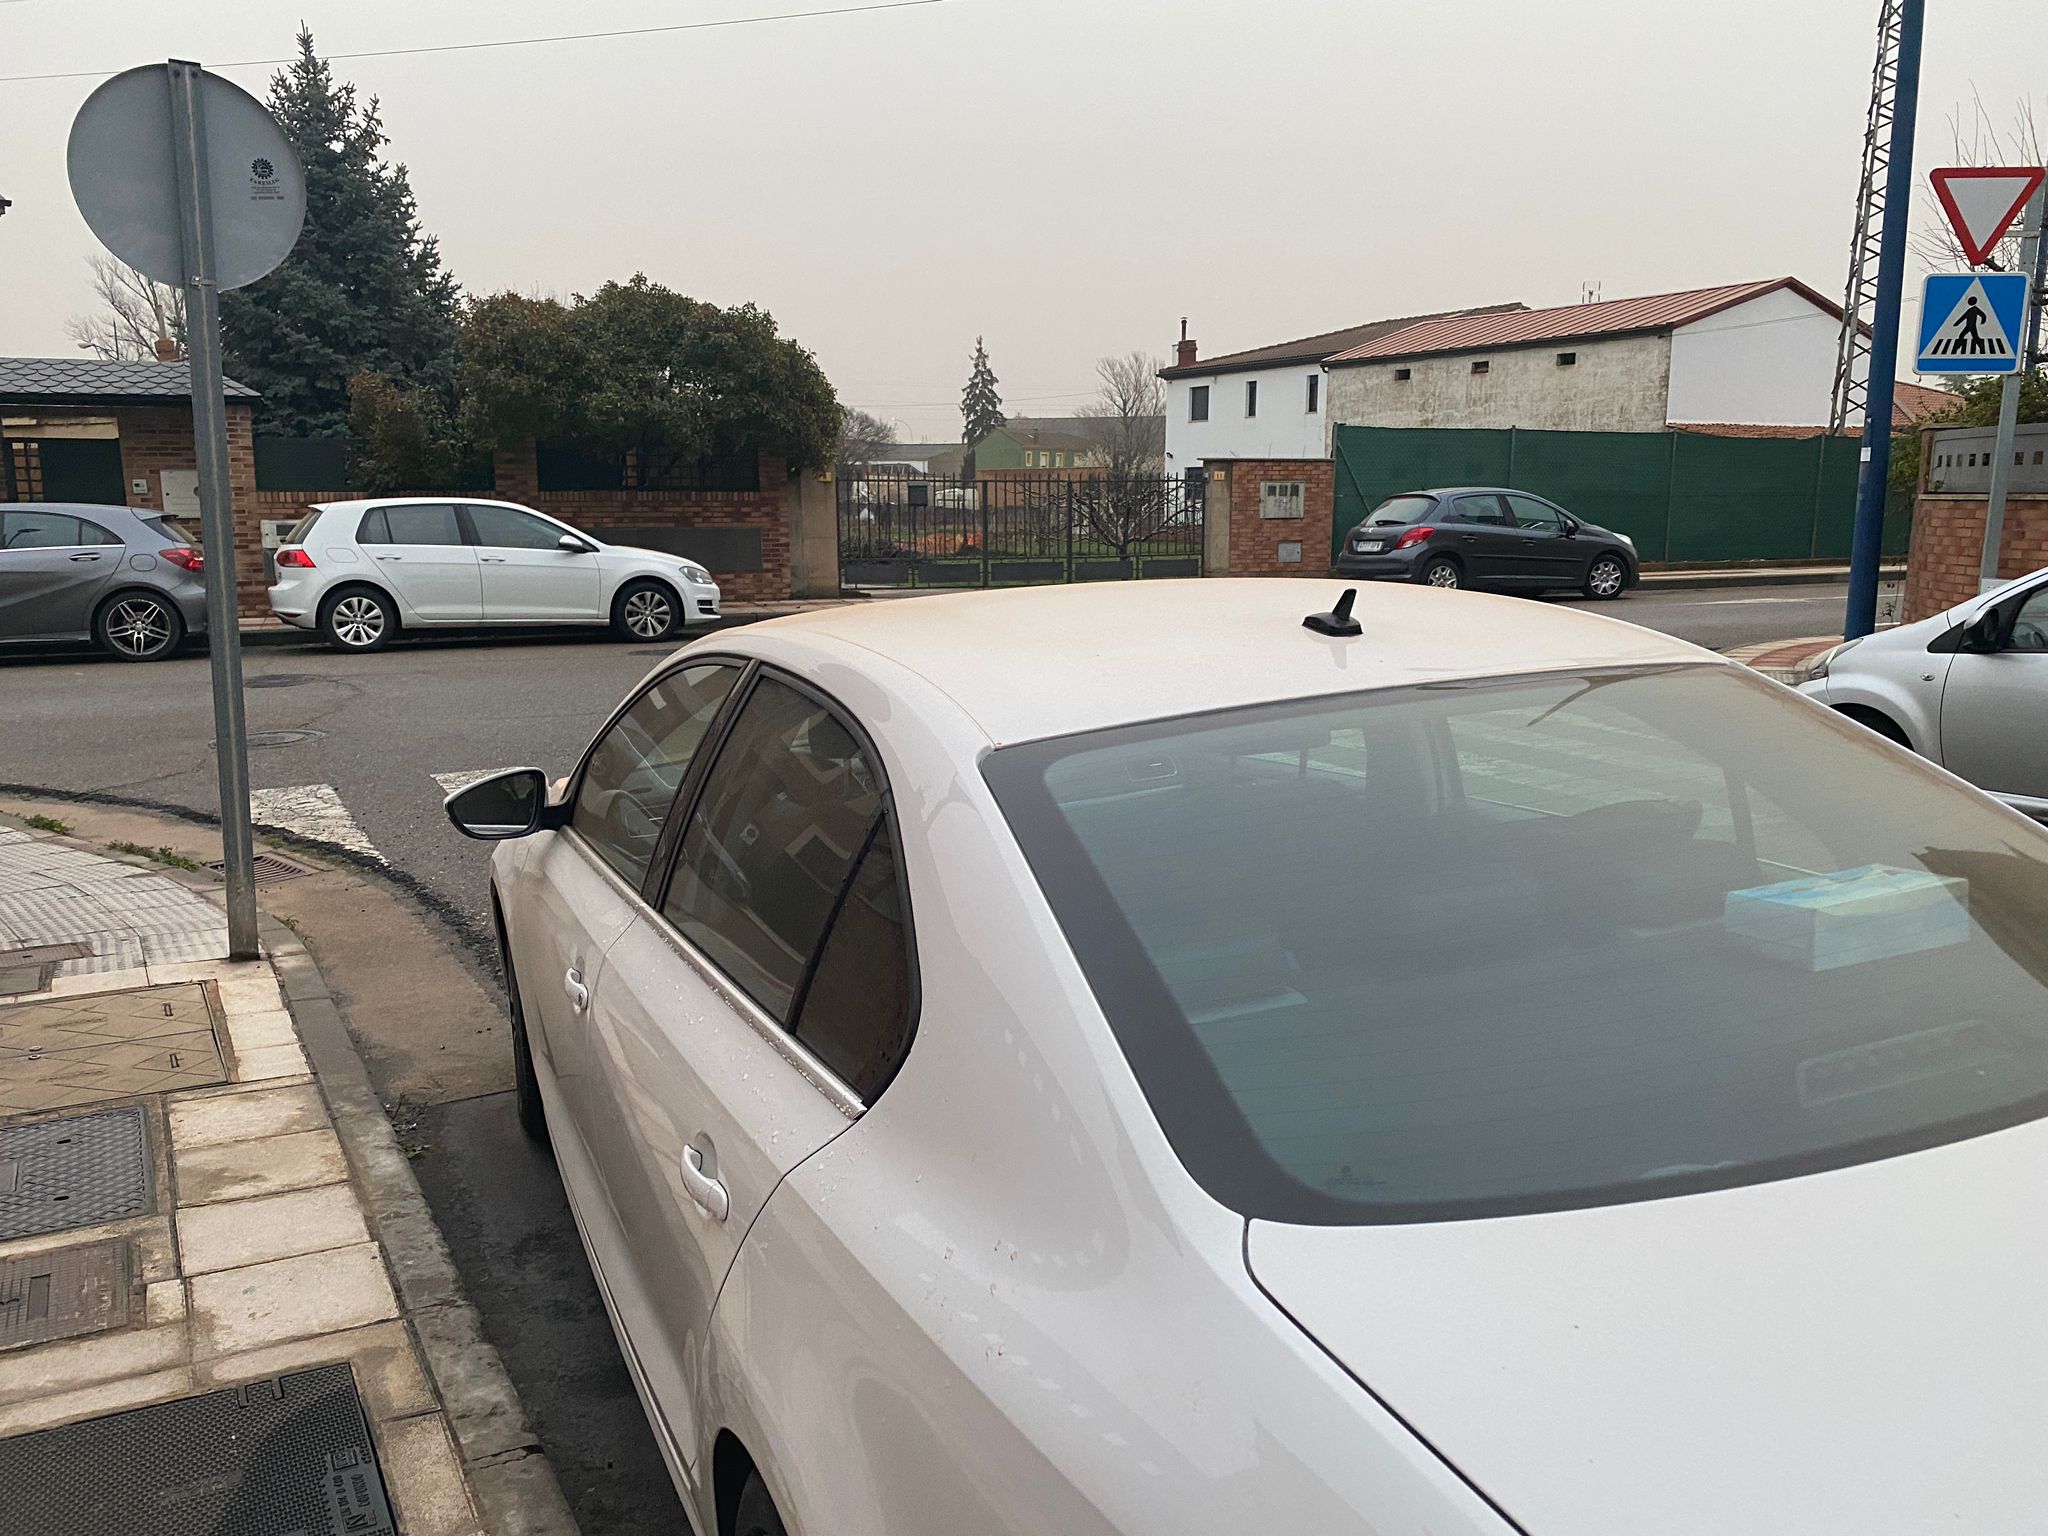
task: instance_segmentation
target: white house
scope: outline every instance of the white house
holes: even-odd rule
[[[1675,426],[1819,430],[1828,420],[1841,320],[1839,308],[1797,279],[1786,277],[1704,289],[1553,308],[1433,317],[1371,338],[1326,357],[1329,420],[1344,425],[1661,432]]]

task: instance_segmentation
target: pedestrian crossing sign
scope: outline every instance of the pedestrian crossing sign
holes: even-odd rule
[[[2027,276],[2022,273],[1997,274],[1951,273],[1929,275],[1923,291],[1916,371],[1926,374],[2005,374],[2019,371],[2027,296]]]

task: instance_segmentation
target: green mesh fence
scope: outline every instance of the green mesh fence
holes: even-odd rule
[[[1626,433],[1337,426],[1335,430],[1336,491],[1332,559],[1346,534],[1383,498],[1403,491],[1462,485],[1500,486],[1537,492],[1596,524],[1630,535],[1646,562],[1726,562],[1848,558],[1860,446],[1853,438],[1751,439],[1682,432]],[[1884,552],[1903,553],[1910,521],[1910,498],[1894,498],[1886,510]]]

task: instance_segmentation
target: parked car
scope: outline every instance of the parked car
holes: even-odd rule
[[[1335,587],[1215,580],[1026,589],[835,609],[706,637],[652,670],[559,785],[521,768],[451,796],[450,818],[497,848],[489,882],[508,984],[521,1118],[552,1146],[627,1363],[696,1530],[846,1536],[1210,1536],[1272,1530],[1610,1536],[2034,1529],[2040,1521],[2048,1332],[2035,1324],[2048,1196],[2048,830],[1747,669],[1659,634],[1497,597],[1379,588],[1304,627]]]
[[[2048,570],[2043,570],[1961,603],[1935,616],[1840,645],[1821,657],[1800,690],[2036,817],[2048,819]]]
[[[152,662],[173,655],[187,635],[203,635],[206,631],[204,562],[196,537],[169,517],[120,506],[77,503],[19,503],[0,505],[0,647],[32,642],[91,641],[114,658]]]
[[[1383,501],[1346,535],[1334,567],[1339,575],[1378,580],[1407,580],[1441,588],[1499,588],[1528,592],[1575,589],[1597,599],[1616,599],[1639,580],[1639,562],[1630,538],[1590,523],[1531,493],[1495,487],[1457,487],[1401,493]]]
[[[277,582],[268,590],[272,611],[291,625],[317,630],[337,649],[354,652],[378,651],[403,630],[508,625],[610,625],[624,640],[662,641],[719,616],[720,589],[704,566],[679,556],[612,544],[554,518],[514,503],[463,498],[397,498],[314,504],[276,552]]]

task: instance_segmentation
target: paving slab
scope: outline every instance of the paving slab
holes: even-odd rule
[[[356,1247],[293,1257],[192,1278],[188,1283],[193,1356],[196,1361],[243,1352],[293,1339],[338,1332],[397,1317],[398,1305],[375,1244],[366,1243]]]
[[[168,1111],[172,1145],[179,1154],[240,1141],[326,1129],[327,1112],[317,1087],[307,1084],[231,1092],[213,1096],[181,1096],[170,1103]]]
[[[280,1258],[354,1246],[371,1240],[353,1190],[343,1183],[238,1201],[179,1208],[176,1221],[184,1274],[192,1276],[253,1265]]]
[[[175,1174],[179,1206],[234,1201],[347,1180],[347,1167],[339,1141],[332,1130],[320,1129],[175,1152]]]

